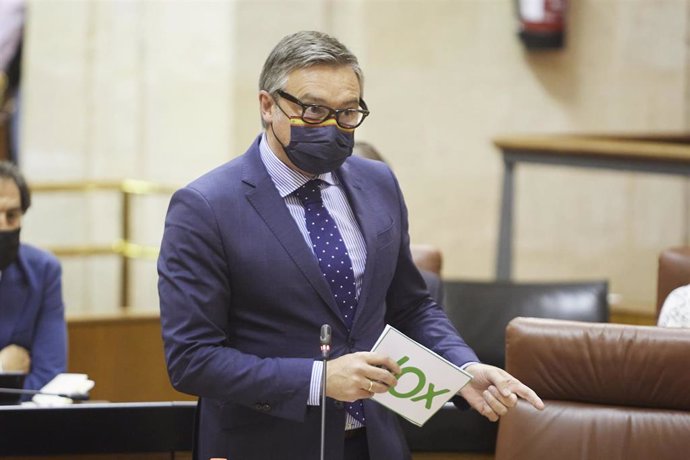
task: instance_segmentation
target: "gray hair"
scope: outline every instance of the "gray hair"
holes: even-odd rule
[[[360,91],[363,87],[363,73],[355,55],[334,37],[324,33],[315,31],[302,31],[284,37],[272,50],[265,62],[259,80],[259,89],[264,90],[273,95],[284,86],[290,73],[294,70],[301,69],[321,64],[334,65],[350,65],[360,83]]]

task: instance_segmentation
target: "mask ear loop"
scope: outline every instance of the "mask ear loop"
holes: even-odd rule
[[[283,143],[279,138],[275,132],[275,131],[273,127],[273,123],[271,123],[271,131],[272,131],[275,138],[283,149],[284,151],[287,147],[287,146],[283,144]]]
[[[284,150],[288,147],[284,144],[283,143],[277,135],[275,131],[273,126],[273,122],[271,122],[270,126],[274,136]],[[275,106],[276,105],[286,118],[290,119],[290,117],[282,108],[278,103],[276,99],[272,96],[271,96],[274,101]]]

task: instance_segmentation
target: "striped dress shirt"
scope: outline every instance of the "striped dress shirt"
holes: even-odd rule
[[[342,185],[335,174],[329,172],[312,177],[300,173],[291,169],[274,154],[269,146],[264,132],[260,142],[260,149],[261,159],[285,204],[303,236],[308,247],[313,251],[313,246],[306,227],[305,218],[305,211],[303,205],[293,192],[310,180],[317,179],[324,181],[327,185],[321,192],[324,205],[335,221],[343,239],[351,259],[355,280],[357,298],[359,298],[366,259],[366,247],[364,239]],[[320,405],[320,386],[323,370],[323,362],[314,360],[311,377],[309,397],[306,404],[316,406]],[[363,426],[348,413],[346,419],[346,429],[358,428]]]

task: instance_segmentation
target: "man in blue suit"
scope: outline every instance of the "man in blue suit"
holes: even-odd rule
[[[24,385],[25,389],[38,390],[58,374],[66,371],[66,328],[61,290],[61,271],[59,263],[53,255],[34,247],[20,243],[21,218],[30,206],[30,192],[25,180],[15,165],[8,162],[0,162],[0,371],[28,372]]]
[[[499,368],[480,364],[474,352],[463,342],[439,305],[430,296],[410,254],[407,213],[398,182],[385,164],[351,156],[355,130],[369,113],[362,96],[362,73],[355,56],[333,37],[317,32],[299,32],[282,39],[266,60],[260,78],[259,105],[264,131],[243,155],[210,172],[175,193],[169,207],[158,265],[162,328],[169,374],[176,389],[200,396],[196,452],[199,459],[218,457],[232,460],[315,459],[319,456],[321,366],[318,338],[322,323],[332,326],[332,359],[327,368],[326,458],[333,459],[408,459],[410,455],[394,413],[369,399],[395,385],[400,367],[390,357],[368,352],[388,323],[470,372],[474,378],[458,395],[494,421],[523,397],[538,408],[543,405],[535,393]]]

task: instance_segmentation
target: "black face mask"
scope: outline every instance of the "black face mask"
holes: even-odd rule
[[[294,117],[290,119],[291,125],[291,139],[289,144],[285,145],[276,137],[291,162],[300,169],[305,172],[316,175],[334,171],[339,168],[352,153],[354,145],[354,130],[341,129],[333,119],[327,121],[317,125],[309,125]]]
[[[17,259],[19,249],[20,233],[21,228],[10,231],[0,231],[0,271],[5,269]]]

